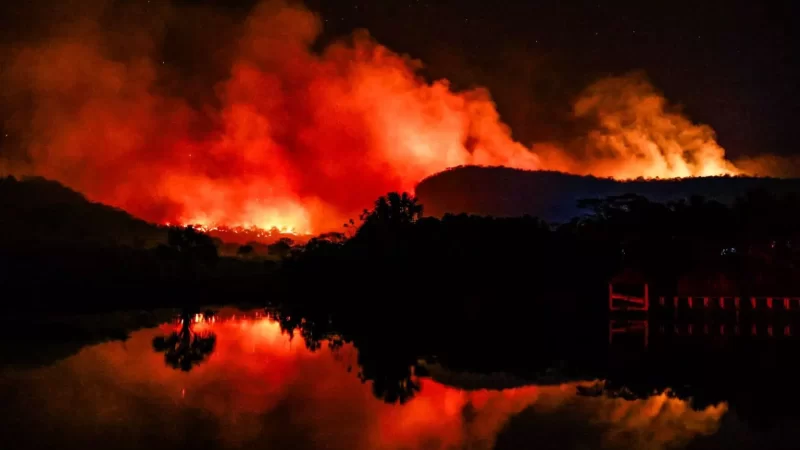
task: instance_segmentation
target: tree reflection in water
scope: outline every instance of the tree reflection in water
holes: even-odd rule
[[[403,334],[382,325],[371,330],[337,322],[338,317],[308,315],[302,328],[293,327],[294,344],[269,311],[221,310],[215,321],[184,314],[182,325],[174,321],[170,328],[135,331],[126,345],[114,342],[89,346],[63,362],[29,372],[0,372],[0,395],[14,415],[0,425],[0,434],[23,450],[54,447],[82,448],[92,441],[117,441],[122,448],[176,449],[185,448],[257,448],[267,443],[274,449],[328,448],[335,450],[354,450],[538,448],[630,448],[652,450],[679,448],[715,434],[727,410],[725,403],[695,410],[690,402],[661,395],[636,400],[576,395],[576,391],[597,392],[602,388],[586,381],[533,381],[528,385],[506,384],[507,376],[447,368],[447,360],[423,364],[430,372],[429,376],[413,368],[419,349],[416,330]],[[184,355],[191,346],[193,334],[213,329],[217,338],[213,354],[189,372],[171,369],[182,364],[164,364],[169,339],[174,350],[184,338]],[[160,354],[153,351],[153,341],[158,335],[165,348]],[[285,315],[286,322],[304,321],[299,314]],[[309,351],[304,341],[309,335],[318,340]],[[738,448],[722,444],[711,448]],[[190,355],[183,360],[197,362]]]
[[[358,347],[358,363],[360,367],[359,378],[363,382],[371,381],[373,394],[378,398],[388,403],[398,403],[403,404],[412,399],[420,390],[420,384],[418,370],[413,355],[403,354],[398,348],[395,352],[383,346],[373,346],[368,342],[364,342]]]
[[[202,362],[214,351],[216,343],[216,335],[212,331],[205,329],[201,331],[195,330],[193,326],[196,322],[207,320],[213,320],[213,312],[209,311],[204,314],[193,314],[189,309],[184,309],[180,315],[180,329],[165,336],[159,336],[153,339],[152,345],[156,352],[163,352],[165,364],[173,368],[188,372],[195,366]]]
[[[378,398],[389,404],[404,404],[413,398],[420,390],[419,376],[424,376],[424,370],[418,363],[418,355],[411,349],[399,342],[389,333],[385,335],[374,333],[366,334],[356,327],[336,328],[330,315],[316,313],[315,311],[295,311],[291,313],[279,311],[270,311],[268,316],[279,323],[282,332],[288,335],[291,341],[297,332],[310,352],[321,350],[323,342],[327,342],[329,350],[336,354],[346,342],[357,349],[358,377],[362,383],[372,382],[372,393]]]

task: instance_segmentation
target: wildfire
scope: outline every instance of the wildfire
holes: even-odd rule
[[[247,227],[229,227],[222,225],[213,225],[207,226],[200,224],[193,224],[189,221],[189,225],[202,232],[214,234],[223,234],[230,233],[238,235],[246,235],[261,238],[271,238],[283,234],[294,235],[309,234],[307,233],[298,233],[295,228],[284,226],[279,228],[275,226],[268,230],[258,227],[251,226]]]
[[[272,0],[261,4],[235,31],[239,38],[229,53],[234,55],[225,71],[229,75],[214,86],[215,100],[202,102],[190,94],[176,95],[162,88],[176,77],[153,50],[155,42],[114,47],[119,35],[79,21],[53,39],[19,47],[3,79],[10,92],[20,93],[20,105],[33,104],[28,119],[14,122],[15,135],[25,136],[26,161],[0,161],[0,166],[56,179],[86,194],[90,199],[117,206],[151,222],[195,224],[202,230],[276,231],[286,234],[310,234],[336,229],[388,190],[413,190],[418,180],[450,167],[471,164],[554,170],[619,178],[737,174],[741,171],[727,159],[709,127],[695,124],[670,108],[666,100],[641,77],[634,75],[601,80],[590,86],[574,103],[574,118],[593,125],[586,135],[563,142],[541,142],[529,147],[513,140],[486,90],[453,91],[446,79],[429,83],[417,74],[419,64],[375,42],[366,32],[356,33],[350,40],[334,43],[319,54],[310,50],[322,27],[321,18],[299,6]],[[190,78],[178,84],[192,85],[198,81]]]
[[[310,234],[309,220],[307,211],[298,203],[282,209],[250,207],[245,215],[247,219],[230,227],[226,222],[224,211],[213,214],[207,214],[203,212],[199,215],[182,219],[178,222],[184,225],[190,225],[199,230],[205,232],[244,234],[265,238],[281,234],[298,235]]]

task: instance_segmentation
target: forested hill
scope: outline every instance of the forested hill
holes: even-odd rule
[[[117,246],[148,247],[164,241],[167,237],[165,229],[136,218],[121,210],[105,205],[88,201],[83,195],[56,182],[36,177],[20,179],[6,177],[0,179],[0,246],[40,246],[56,244],[60,246]]]
[[[653,201],[664,202],[699,195],[727,203],[749,191],[761,189],[776,193],[800,192],[800,179],[789,179],[742,177],[699,177],[695,178],[618,181],[612,179],[574,175],[551,171],[529,171],[499,167],[464,166],[447,170],[422,180],[416,188],[416,195],[420,203],[424,205],[426,215],[441,216],[447,213],[465,213],[503,217],[521,216],[526,214],[555,222],[567,221],[583,213],[577,206],[577,199],[594,198],[632,193],[642,195]]]

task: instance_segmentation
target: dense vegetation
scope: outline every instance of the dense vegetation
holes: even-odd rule
[[[800,197],[794,194],[776,195],[763,191],[752,191],[729,205],[696,197],[662,204],[634,194],[578,201],[580,207],[590,212],[561,225],[551,225],[533,217],[501,218],[447,214],[441,219],[423,216],[422,206],[410,195],[393,193],[376,201],[374,207],[362,215],[360,226],[349,236],[341,234],[322,235],[293,250],[284,263],[285,294],[316,299],[345,296],[355,302],[375,303],[373,299],[398,297],[408,301],[436,298],[435,305],[443,307],[468,304],[470,299],[517,303],[517,310],[532,302],[536,308],[591,309],[592,305],[570,305],[566,300],[585,296],[602,287],[611,276],[624,268],[633,268],[661,289],[705,289],[797,291],[800,287],[794,281],[800,257],[797,250],[800,233]],[[727,282],[700,286],[695,277]],[[546,301],[559,297],[559,302]]]

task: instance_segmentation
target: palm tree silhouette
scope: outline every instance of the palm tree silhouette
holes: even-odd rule
[[[423,206],[417,203],[417,198],[410,196],[406,191],[401,194],[395,192],[390,192],[386,196],[382,196],[376,201],[372,210],[364,210],[361,217],[364,222],[371,224],[381,224],[386,226],[410,224],[417,221],[423,215]]]

